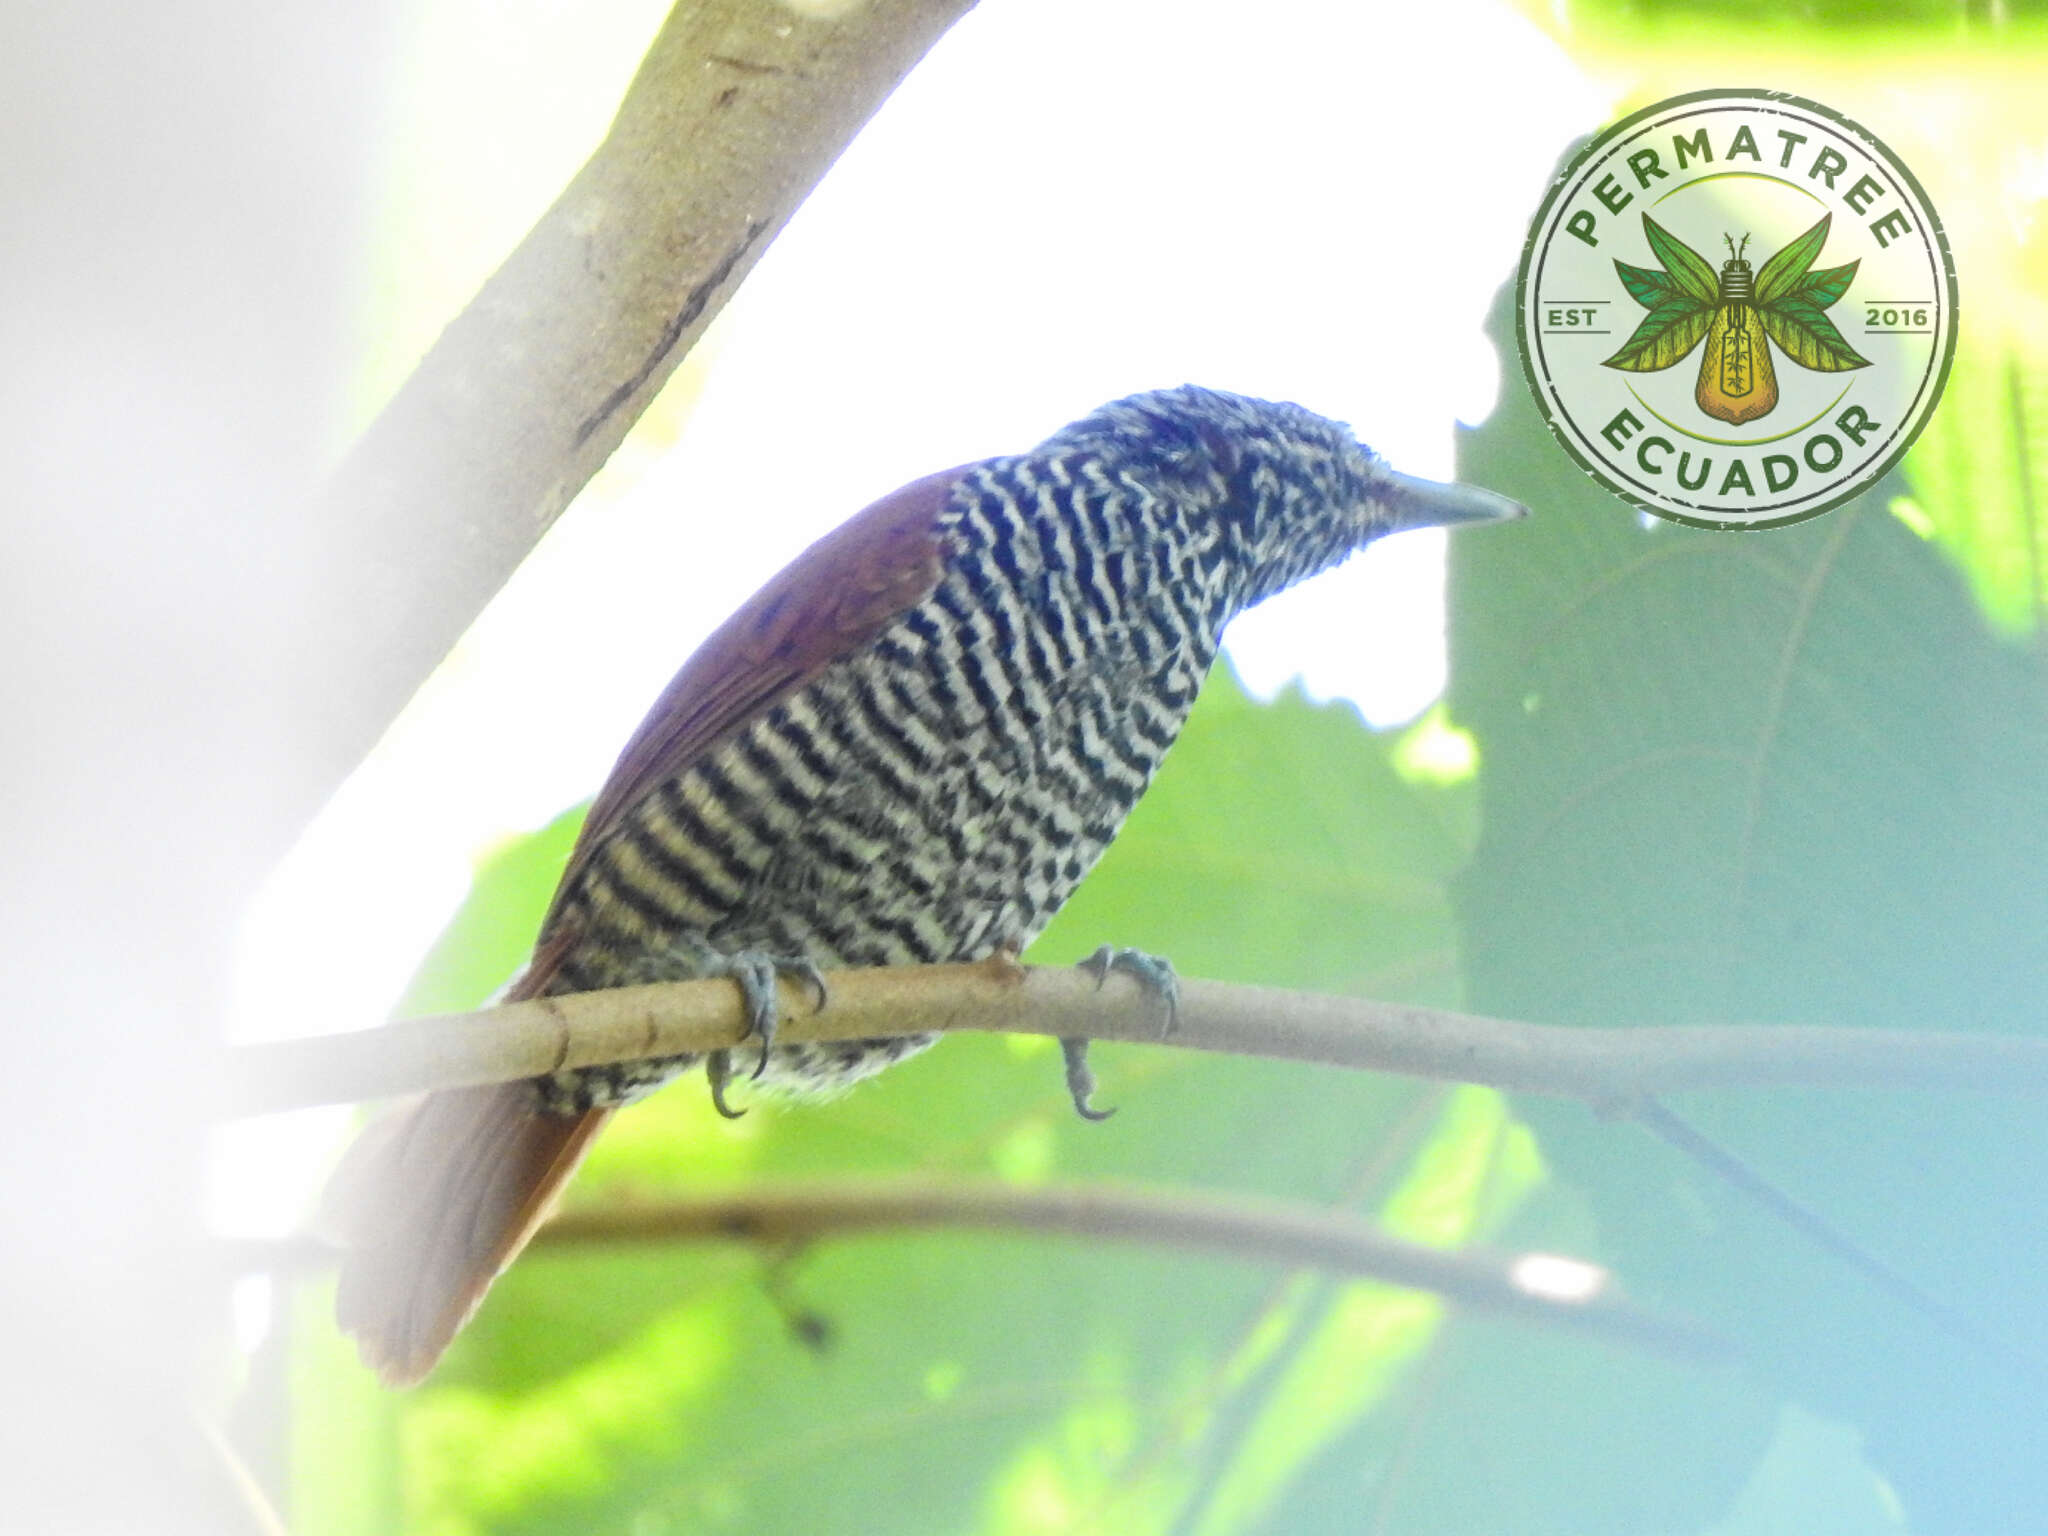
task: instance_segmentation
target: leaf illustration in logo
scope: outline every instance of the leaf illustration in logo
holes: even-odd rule
[[[1644,214],[1642,221],[1650,248],[1681,290],[1705,304],[1712,305],[1718,297],[1718,282],[1713,265]]]
[[[1655,372],[1671,367],[1689,353],[1706,333],[1713,314],[1713,306],[1701,303],[1685,293],[1671,293],[1648,314],[1623,346],[1603,362],[1603,366],[1631,372]]]
[[[1638,267],[1616,259],[1614,265],[1631,297],[1644,306],[1653,309],[1668,296],[1678,291],[1674,280],[1662,269]]]
[[[1796,290],[1825,244],[1833,217],[1830,213],[1775,254],[1755,275],[1754,298],[1757,305],[1764,306]]]
[[[1822,311],[1821,306],[1794,295],[1760,307],[1762,322],[1771,340],[1799,365],[1820,372],[1842,372],[1870,366],[1870,361],[1856,352]]]
[[[1645,215],[1642,220],[1651,248],[1670,270],[1640,267],[1616,259],[1614,266],[1631,298],[1649,310],[1627,341],[1602,364],[1623,371],[1654,372],[1673,366],[1699,343],[1710,321],[1717,287],[1710,267],[1699,256]],[[1700,292],[1700,273],[1706,274],[1704,293]]]
[[[1811,274],[1800,287],[1785,297],[1803,301],[1824,309],[1832,305],[1843,296],[1860,266],[1860,260]]]

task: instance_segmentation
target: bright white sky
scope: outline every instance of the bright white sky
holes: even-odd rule
[[[790,555],[877,495],[938,466],[1022,449],[1099,402],[1186,381],[1296,401],[1343,420],[1405,471],[1448,477],[1453,423],[1490,412],[1500,371],[1479,327],[1565,143],[1602,123],[1612,103],[1542,34],[1496,0],[1393,7],[1326,0],[984,0],[902,86],[771,250],[712,334],[703,395],[672,451],[602,479],[571,510],[280,870],[247,921],[235,1020],[243,1038],[333,1031],[378,1023],[465,890],[477,854],[592,794],[638,717],[692,646]],[[450,313],[585,154],[666,3],[535,4],[529,17],[497,0],[424,0],[394,106],[394,206],[384,307]],[[1300,675],[1315,695],[1352,698],[1374,722],[1399,722],[1423,710],[1442,687],[1442,535],[1396,539],[1239,621],[1230,656],[1251,687],[1270,693]],[[312,1180],[303,1146],[330,1144],[336,1119],[295,1116],[224,1135],[216,1219],[237,1230],[279,1230],[296,1218]],[[451,260],[464,287],[408,293],[410,252],[445,283]],[[379,340],[415,356],[434,329],[392,324]],[[593,24],[618,29],[616,52],[593,64]]]

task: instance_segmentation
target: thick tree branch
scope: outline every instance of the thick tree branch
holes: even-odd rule
[[[323,794],[355,765],[547,528],[604,461],[786,221],[890,91],[973,0],[680,0],[653,42],[603,144],[443,336],[341,465],[315,519],[327,555],[310,561],[294,678],[309,706],[295,723]]]
[[[1536,1025],[1409,1006],[1193,980],[1184,981],[1177,1023],[1165,1036],[1161,1004],[1128,977],[1112,976],[1103,990],[1079,970],[990,964],[889,968],[831,973],[829,1005],[816,1013],[800,988],[785,986],[782,1039],[834,1040],[968,1029],[1172,1044],[1186,1048],[1318,1063],[1575,1098],[1623,1112],[1652,1096],[1691,1089],[1778,1084],[1837,1087],[1942,1088],[2039,1094],[2048,1091],[2048,1041],[1994,1035],[1795,1026],[1697,1026],[1612,1030]],[[401,1023],[373,1031],[240,1047],[228,1053],[226,1112],[244,1114],[537,1076],[560,1068],[705,1050],[735,1043],[743,1026],[737,988],[721,979],[593,992]]]
[[[790,1243],[826,1236],[905,1227],[949,1227],[1035,1231],[1211,1252],[1252,1262],[1320,1268],[1434,1293],[1453,1303],[1586,1331],[1615,1342],[1700,1360],[1727,1356],[1727,1343],[1693,1324],[1648,1312],[1619,1295],[1607,1271],[1582,1261],[1545,1254],[1502,1254],[1479,1249],[1447,1251],[1405,1241],[1358,1217],[1302,1205],[1107,1184],[1026,1188],[985,1180],[918,1179],[838,1180],[764,1187],[656,1204],[588,1209],[559,1215],[537,1236],[536,1245],[714,1240]]]

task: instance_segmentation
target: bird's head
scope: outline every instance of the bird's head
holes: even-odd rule
[[[1476,487],[1427,481],[1396,472],[1345,426],[1294,404],[1262,400],[1191,386],[1129,396],[1104,407],[1059,433],[1046,447],[1084,446],[1100,452],[1186,517],[1206,525],[1241,585],[1235,606],[1246,607],[1344,559],[1377,537],[1416,528],[1518,519],[1527,509],[1505,497]]]

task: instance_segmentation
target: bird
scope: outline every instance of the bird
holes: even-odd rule
[[[502,995],[517,1000],[668,980],[726,976],[741,986],[752,1027],[739,1063],[768,1089],[830,1094],[931,1045],[934,1035],[816,1043],[775,1039],[777,977],[798,977],[821,992],[824,969],[971,961],[1020,952],[1068,898],[1114,837],[1180,731],[1232,617],[1384,536],[1408,529],[1504,521],[1526,509],[1485,489],[1401,475],[1342,425],[1299,406],[1184,385],[1109,402],[1022,454],[970,462],[911,482],[827,534],[768,582],[687,659],[627,744],[582,825],[528,963]],[[609,1117],[697,1064],[694,1054],[573,1069],[510,1084],[438,1091],[369,1125],[336,1169],[323,1207],[341,1252],[336,1318],[369,1366],[394,1386],[422,1380],[538,1226]],[[1171,967],[1137,952],[1104,950],[1095,964],[1133,969],[1172,998]],[[1084,1043],[1068,1042],[1069,1088],[1090,1116]],[[733,1053],[704,1057],[715,1101],[726,1114]]]

